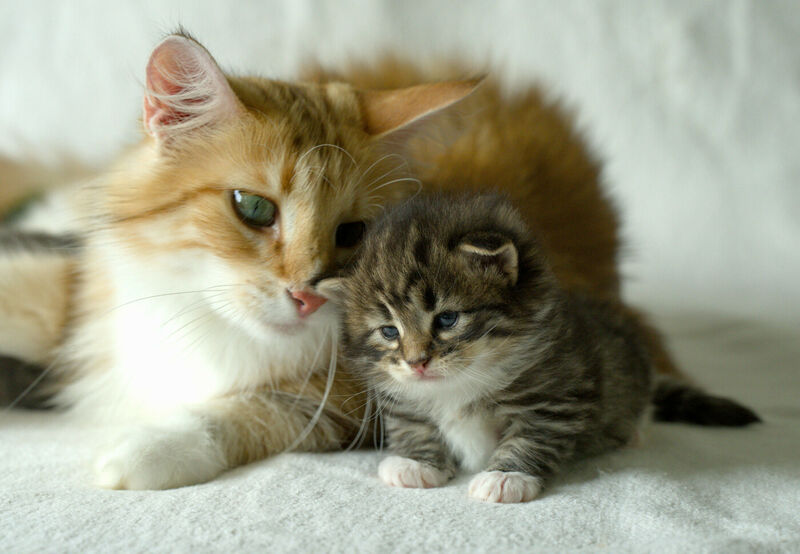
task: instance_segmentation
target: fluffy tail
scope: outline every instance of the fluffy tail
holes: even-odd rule
[[[760,417],[750,409],[730,399],[711,395],[692,385],[668,376],[658,376],[653,398],[655,420],[669,422],[685,422],[699,425],[716,426],[740,427],[763,421]]]

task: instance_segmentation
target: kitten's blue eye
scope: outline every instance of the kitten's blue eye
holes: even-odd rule
[[[395,340],[399,337],[399,332],[397,328],[393,326],[384,326],[379,329],[383,337],[388,340]]]
[[[454,326],[458,320],[458,313],[453,311],[446,311],[448,312],[443,312],[435,316],[434,323],[437,328],[444,329],[450,328]]]
[[[232,206],[238,217],[246,224],[253,227],[270,227],[275,221],[275,217],[277,213],[277,206],[271,201],[264,197],[239,190],[232,191]]]

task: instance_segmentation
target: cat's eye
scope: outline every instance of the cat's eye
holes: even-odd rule
[[[235,212],[242,222],[253,227],[267,227],[274,224],[277,213],[277,207],[274,202],[264,197],[239,190],[234,190],[231,197],[232,205]]]
[[[394,326],[384,326],[380,328],[381,335],[387,340],[393,341],[397,339],[399,335],[399,330]]]
[[[365,232],[366,226],[363,221],[357,221],[353,222],[343,223],[336,228],[335,240],[336,246],[342,248],[350,248],[355,246],[360,243]]]
[[[435,316],[434,320],[434,324],[436,328],[442,329],[446,329],[450,328],[454,326],[458,320],[458,313],[453,311],[447,311],[439,314]]]

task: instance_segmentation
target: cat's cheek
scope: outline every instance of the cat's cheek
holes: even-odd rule
[[[222,451],[203,426],[201,421],[187,423],[185,419],[176,425],[143,427],[128,433],[119,439],[115,446],[99,457],[95,465],[95,481],[98,486],[109,489],[152,490],[173,488],[205,482],[215,477],[226,468]]]
[[[383,482],[390,486],[408,488],[432,488],[444,485],[449,479],[449,475],[445,472],[429,465],[412,459],[395,456],[389,456],[381,462],[378,469],[379,476]]]
[[[519,472],[488,471],[477,474],[471,481],[469,485],[469,496],[481,501],[499,503],[514,503],[527,502],[537,497],[542,488],[542,479]]]

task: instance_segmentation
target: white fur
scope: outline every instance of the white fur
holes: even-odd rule
[[[142,426],[123,434],[114,441],[114,445],[96,461],[96,485],[110,489],[160,489],[178,487],[206,481],[218,475],[226,466],[222,451],[202,419],[198,416],[186,413],[155,425]]]
[[[460,461],[462,467],[470,472],[479,471],[485,467],[497,446],[499,437],[499,431],[496,425],[483,414],[465,417],[454,414],[452,416],[442,421],[440,427],[447,443]]]
[[[285,291],[286,283],[240,283],[224,262],[203,251],[187,251],[143,259],[129,253],[110,236],[98,236],[92,250],[110,278],[114,299],[106,313],[96,313],[76,330],[64,354],[77,353],[79,360],[100,361],[101,367],[88,369],[64,390],[60,401],[71,406],[76,417],[130,427],[99,459],[96,465],[98,485],[110,488],[166,488],[201,482],[216,476],[225,467],[220,446],[202,416],[204,402],[237,391],[278,384],[283,377],[300,377],[327,365],[331,355],[331,336],[336,324],[335,307],[325,304],[311,318],[301,319]]]
[[[535,498],[540,493],[542,485],[541,479],[519,472],[490,471],[477,474],[471,481],[469,485],[469,496],[482,501],[500,503],[512,503],[527,502]]]
[[[379,465],[378,474],[382,481],[388,485],[396,487],[413,488],[432,488],[441,486],[447,482],[449,476],[444,472],[431,466],[412,459],[396,456],[391,456],[384,459]]]

